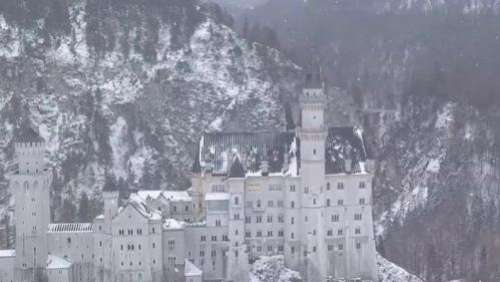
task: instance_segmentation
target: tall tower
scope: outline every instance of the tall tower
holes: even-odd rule
[[[45,271],[48,256],[47,243],[47,230],[50,219],[50,197],[51,173],[46,169],[44,160],[45,144],[44,140],[31,127],[25,126],[20,130],[16,136],[14,144],[15,148],[15,157],[18,167],[17,171],[10,177],[10,187],[11,191],[15,196],[15,220],[16,232],[15,241],[16,253],[15,276],[15,281],[44,281]]]
[[[325,143],[327,135],[327,131],[324,121],[324,112],[326,105],[326,97],[323,85],[319,67],[314,73],[307,76],[302,95],[300,96],[301,116],[301,126],[298,130],[298,135],[300,139],[300,150],[301,162],[300,169],[302,194],[301,203],[301,223],[303,227],[301,237],[301,243],[304,260],[302,264],[304,266],[302,275],[308,281],[325,281],[327,273],[327,256],[324,239],[325,230],[324,229],[323,199],[322,195],[325,181]]]

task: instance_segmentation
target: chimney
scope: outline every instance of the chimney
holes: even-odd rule
[[[269,174],[269,165],[267,160],[263,160],[261,163],[261,168],[262,176],[268,176]]]
[[[345,167],[345,171],[348,173],[351,173],[352,169],[352,159],[348,158],[344,160]]]

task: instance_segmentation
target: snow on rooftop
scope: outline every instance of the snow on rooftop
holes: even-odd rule
[[[15,257],[16,251],[13,249],[8,249],[6,250],[0,250],[0,258],[2,258]]]
[[[47,265],[47,269],[66,269],[71,267],[72,265],[73,264],[69,261],[63,258],[57,256],[51,255],[48,256]]]
[[[177,219],[170,218],[168,219],[166,219],[163,226],[164,229],[168,230],[183,229],[185,224],[185,222],[176,220]]]
[[[174,201],[192,201],[192,199],[189,195],[187,191],[163,191],[163,195],[167,200]]]
[[[186,259],[185,262],[185,269],[184,273],[186,277],[199,276],[201,276],[202,275],[202,271],[191,262],[190,261]]]
[[[145,200],[149,198],[154,199],[156,199],[161,195],[162,191],[160,190],[139,190],[138,192],[137,190],[137,195],[143,199]]]
[[[48,232],[50,233],[61,232],[92,232],[93,226],[91,223],[58,223],[56,224],[49,224],[48,228]]]
[[[377,255],[377,262],[379,281],[384,282],[423,282],[423,280],[409,273],[404,269],[393,263],[387,260],[380,255]]]
[[[230,197],[228,193],[208,193],[205,195],[205,199],[206,201],[229,200]]]
[[[134,193],[130,195],[130,196],[128,204],[132,205],[135,209],[145,217],[150,219],[153,220],[161,220],[161,214],[154,210],[150,209],[146,203],[143,201],[146,201],[137,194],[138,193]],[[121,210],[118,211],[121,212]]]

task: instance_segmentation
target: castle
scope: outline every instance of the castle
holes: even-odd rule
[[[23,129],[14,142],[19,170],[10,178],[10,187],[15,197],[15,215],[16,231],[15,250],[0,250],[0,282],[29,282],[38,281],[61,282],[94,281],[98,282],[223,281],[249,281],[250,261],[265,255],[283,255],[286,267],[299,271],[305,281],[377,281],[377,277],[372,215],[372,177],[373,165],[365,148],[362,131],[353,127],[327,128],[324,122],[326,95],[319,74],[308,75],[300,100],[301,111],[299,125],[296,129],[279,132],[234,133],[230,132],[206,133],[201,139],[192,169],[192,187],[185,191],[137,191],[120,205],[118,191],[109,186],[103,189],[104,206],[102,215],[97,216],[92,223],[50,223],[49,199],[51,182],[51,175],[44,166],[44,142],[32,129]]]

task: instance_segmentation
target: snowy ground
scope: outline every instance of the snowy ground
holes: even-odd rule
[[[276,256],[264,256],[259,258],[252,266],[250,274],[250,282],[295,282],[302,281],[299,272],[286,268],[284,264],[284,257],[280,255]],[[377,261],[379,282],[423,282],[423,280],[407,272],[407,271],[377,254]]]
[[[250,282],[287,282],[302,281],[298,272],[289,269],[284,266],[284,257],[280,255],[278,256],[264,256],[259,258],[252,266],[250,274]]]
[[[382,282],[423,282],[423,280],[407,272],[406,270],[391,262],[379,255],[377,255],[377,263],[379,275],[379,281]]]

